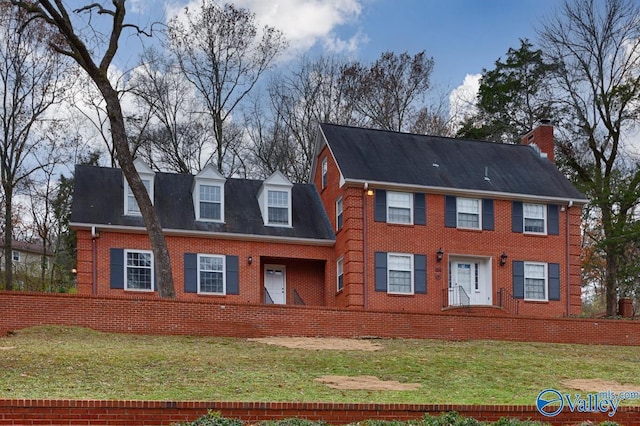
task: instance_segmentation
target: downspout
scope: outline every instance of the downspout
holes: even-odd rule
[[[368,184],[369,183],[365,182],[362,200],[363,208],[363,269],[363,308],[366,309],[368,304],[367,297],[368,292],[367,291],[368,282],[367,278],[368,274],[368,265],[367,258],[368,260],[367,245],[367,198]]]
[[[571,295],[570,276],[570,218],[570,209],[573,205],[573,201],[570,200],[567,206],[566,213],[566,317],[570,316],[570,299]]]
[[[95,226],[91,226],[92,246],[92,295],[97,295],[97,243],[98,233]]]

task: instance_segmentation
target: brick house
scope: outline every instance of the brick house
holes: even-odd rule
[[[580,234],[581,206],[587,201],[553,165],[553,127],[541,125],[516,145],[416,135],[323,124],[319,131],[311,184],[292,184],[279,171],[263,181],[221,177],[210,165],[196,176],[154,172],[138,160],[135,164],[155,204],[165,233],[172,262],[176,292],[178,299],[247,304],[292,304],[386,311],[447,312],[460,309],[540,316],[574,315],[580,313]],[[80,294],[156,297],[153,257],[137,205],[119,169],[78,166],[71,223],[78,235],[78,290]]]

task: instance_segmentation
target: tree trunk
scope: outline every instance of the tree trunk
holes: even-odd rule
[[[13,231],[12,220],[12,188],[7,188],[7,185],[4,189],[5,195],[5,207],[4,212],[5,216],[4,237],[4,289],[10,292],[13,288],[13,269],[12,246],[12,235]]]
[[[616,245],[607,245],[605,248],[607,263],[606,261],[605,278],[606,311],[606,316],[611,317],[617,315],[618,301],[617,283],[616,279],[618,271],[618,253]]]
[[[126,134],[124,120],[117,92],[112,88],[106,77],[97,83],[105,100],[111,126],[112,141],[115,148],[117,158],[123,173],[136,199],[147,230],[154,256],[159,296],[163,298],[175,298],[175,293],[169,253],[160,222],[150,198],[134,165]]]

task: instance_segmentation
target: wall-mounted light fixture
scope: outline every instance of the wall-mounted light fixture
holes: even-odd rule
[[[437,262],[441,262],[443,258],[444,252],[442,248],[439,248],[439,249],[436,254],[437,256]]]
[[[248,256],[248,264],[251,265],[253,261],[253,257],[252,256]]]
[[[370,196],[374,195],[374,193],[373,189],[370,189],[369,186],[368,182],[365,182],[364,187],[364,189],[367,195]]]
[[[506,263],[508,257],[506,253],[504,252],[503,252],[500,257],[500,266],[504,266]]]

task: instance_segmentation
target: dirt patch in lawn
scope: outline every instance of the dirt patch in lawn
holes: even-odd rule
[[[335,389],[350,390],[392,390],[401,391],[418,389],[421,385],[416,383],[401,383],[397,381],[383,381],[376,377],[372,376],[325,376],[315,379],[315,381],[326,384],[327,386]]]
[[[271,337],[267,338],[253,338],[247,340],[268,344],[281,346],[289,348],[313,350],[344,350],[367,351],[375,351],[380,350],[384,347],[380,343],[376,343],[369,340],[361,339],[325,338],[289,337]]]
[[[10,346],[8,347],[0,347],[0,351],[6,351],[11,350],[17,348],[14,346]]]
[[[596,379],[568,379],[561,382],[562,385],[572,389],[588,392],[597,392],[612,391],[616,393],[626,391],[640,391],[640,386],[623,385],[615,381]]]

